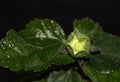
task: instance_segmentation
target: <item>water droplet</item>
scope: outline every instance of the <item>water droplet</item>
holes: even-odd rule
[[[53,19],[52,21],[51,19],[51,23],[54,23]]]
[[[102,70],[101,73],[105,74],[109,74],[114,71],[112,70],[113,71],[106,70]]]
[[[7,55],[8,58],[11,58],[9,57],[11,56]]]
[[[43,27],[44,25],[43,21],[42,23],[41,23]]]

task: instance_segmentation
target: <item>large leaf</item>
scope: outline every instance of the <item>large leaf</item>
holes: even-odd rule
[[[61,71],[57,72],[55,71],[49,75],[49,76],[47,80],[47,82],[82,82],[81,76],[76,72],[74,71],[68,70],[70,71]]]
[[[65,34],[61,27],[54,21],[53,20],[45,19],[41,20],[39,19],[35,19],[31,21],[26,25],[26,29],[24,29],[19,33],[25,37],[30,39],[35,37],[38,38],[42,39],[47,38],[60,40],[64,41],[65,37]]]
[[[39,71],[43,69],[47,69],[53,62],[52,61],[64,47],[65,37],[65,35],[62,29],[61,28],[55,21],[47,19],[42,20],[36,19],[34,20],[33,20],[29,23],[26,25],[26,29],[24,29],[18,33],[13,30],[8,31],[7,36],[0,41],[0,65],[6,68],[10,68],[12,70],[17,71],[22,69],[27,70]],[[56,64],[58,63],[53,63]]]
[[[85,74],[89,76],[89,77],[92,81],[93,82],[119,82],[120,80],[120,68],[119,68],[113,72],[109,74],[105,74],[97,72],[96,71],[93,67],[88,65],[89,64],[84,64],[82,68]]]
[[[95,33],[95,35],[93,39],[93,46],[97,49],[98,49],[99,52],[96,53],[96,52],[91,55],[90,56],[90,60],[84,64],[82,68],[86,75],[88,75],[90,79],[94,82],[119,82],[120,80],[120,67],[119,69],[120,61],[120,38],[116,36],[100,31],[100,32]]]
[[[88,62],[89,65],[93,67],[96,71],[103,73],[108,74],[114,71],[120,64],[120,38],[116,36],[100,31],[100,32],[95,33],[95,35],[93,39],[93,43],[92,45],[96,47],[97,50],[97,47],[99,52],[97,53],[92,54],[94,55],[90,55],[90,60]]]

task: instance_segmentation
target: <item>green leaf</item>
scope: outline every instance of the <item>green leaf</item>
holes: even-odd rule
[[[99,25],[99,23],[94,22],[92,19],[88,18],[84,18],[81,20],[75,20],[73,23],[74,29],[77,34],[82,34],[90,37],[94,35],[93,34],[97,31],[100,30]],[[82,37],[82,36],[81,35],[81,37]]]
[[[61,28],[55,21],[47,19],[39,20],[41,19],[36,19],[34,20],[33,20],[26,25],[26,29],[24,29],[17,33],[16,31],[12,30],[11,30],[7,32],[7,36],[0,41],[0,64],[2,67],[9,68],[12,70],[16,71],[24,69],[25,70],[42,71],[40,70],[46,69],[50,66],[51,66],[53,60],[59,53],[64,47],[65,39],[65,35],[62,29]]]
[[[65,34],[60,25],[58,25],[55,21],[47,19],[39,20],[41,19],[35,19],[31,21],[26,25],[26,29],[24,29],[19,33],[22,35],[27,38],[33,38],[34,37],[42,39],[47,38],[60,40],[64,41],[66,37]]]
[[[82,69],[86,75],[90,76],[89,77],[92,81],[93,82],[119,82],[120,80],[120,68],[116,69],[115,71],[109,74],[104,74],[99,72],[95,72],[97,71],[91,66],[87,64],[84,64],[82,68]]]
[[[67,65],[72,63],[75,62],[75,59],[74,59],[67,54],[66,55],[64,54],[60,54],[58,55],[52,60],[53,64],[61,65],[59,64]]]
[[[116,69],[120,66],[120,50],[119,52],[120,48],[120,38],[116,36],[100,31],[100,32],[95,33],[95,35],[93,39],[93,45],[97,47],[100,52],[99,53],[95,53],[92,55],[90,55],[90,60],[87,62],[86,63],[83,67],[83,69],[82,67],[83,71],[87,74],[85,75],[88,75],[93,82],[119,82],[120,78],[119,76],[120,72],[120,69]]]
[[[82,82],[81,76],[76,72],[74,71],[68,70],[70,71],[61,71],[57,72],[55,71],[49,75],[47,82]]]
[[[96,53],[92,54],[94,55],[90,55],[90,60],[88,62],[89,65],[93,67],[96,71],[103,73],[108,74],[112,72],[119,66],[120,66],[120,37],[115,36],[101,31],[94,34],[96,35],[94,36],[92,45],[98,47],[98,51],[100,52]]]

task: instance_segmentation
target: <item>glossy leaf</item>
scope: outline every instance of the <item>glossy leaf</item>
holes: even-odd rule
[[[26,29],[22,29],[24,30],[20,31],[20,34],[27,38],[33,38],[34,37],[42,39],[47,38],[60,40],[64,41],[65,37],[65,34],[60,25],[58,25],[55,21],[47,19],[39,20],[41,19],[35,19],[31,21],[26,25]]]
[[[112,72],[118,67],[120,66],[120,37],[115,36],[101,31],[102,32],[99,32],[95,33],[95,35],[93,39],[93,43],[92,45],[96,46],[100,49],[98,50],[99,52],[97,53],[93,53],[95,54],[90,55],[90,60],[88,61],[88,65],[92,66],[96,71],[106,74],[108,74]]]
[[[47,82],[82,82],[81,76],[76,72],[74,71],[68,70],[70,71],[61,71],[57,72],[55,71],[49,75]]]
[[[54,62],[51,62],[58,54],[64,47],[65,37],[65,35],[63,31],[59,25],[55,22],[52,20],[47,19],[39,20],[41,19],[36,19],[34,20],[33,20],[26,25],[26,29],[24,29],[21,31],[17,33],[16,31],[12,30],[8,31],[7,36],[0,41],[0,65],[6,68],[10,68],[12,70],[16,71],[24,69],[25,70],[42,71],[40,70],[46,69]],[[53,63],[56,64],[58,63]]]
[[[93,54],[89,55],[89,61],[83,64],[82,70],[83,70],[85,74],[89,76],[89,77],[92,81],[93,82],[119,82],[120,80],[120,76],[119,78],[120,72],[120,68],[119,70],[120,62],[120,38],[116,36],[100,31],[98,31],[94,33],[94,37],[92,39],[92,53]]]
[[[91,66],[87,64],[84,64],[82,68],[84,72],[88,77],[89,75],[89,77],[92,81],[93,82],[119,82],[120,80],[120,68],[117,69],[113,72],[109,74],[105,74],[98,72]]]

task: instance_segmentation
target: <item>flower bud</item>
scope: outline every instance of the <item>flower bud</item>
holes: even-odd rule
[[[90,39],[86,36],[82,34],[80,34],[78,35],[77,33],[73,32],[72,33],[68,38],[67,44],[68,46],[67,45],[68,50],[72,56],[81,58],[89,54],[90,50]]]

